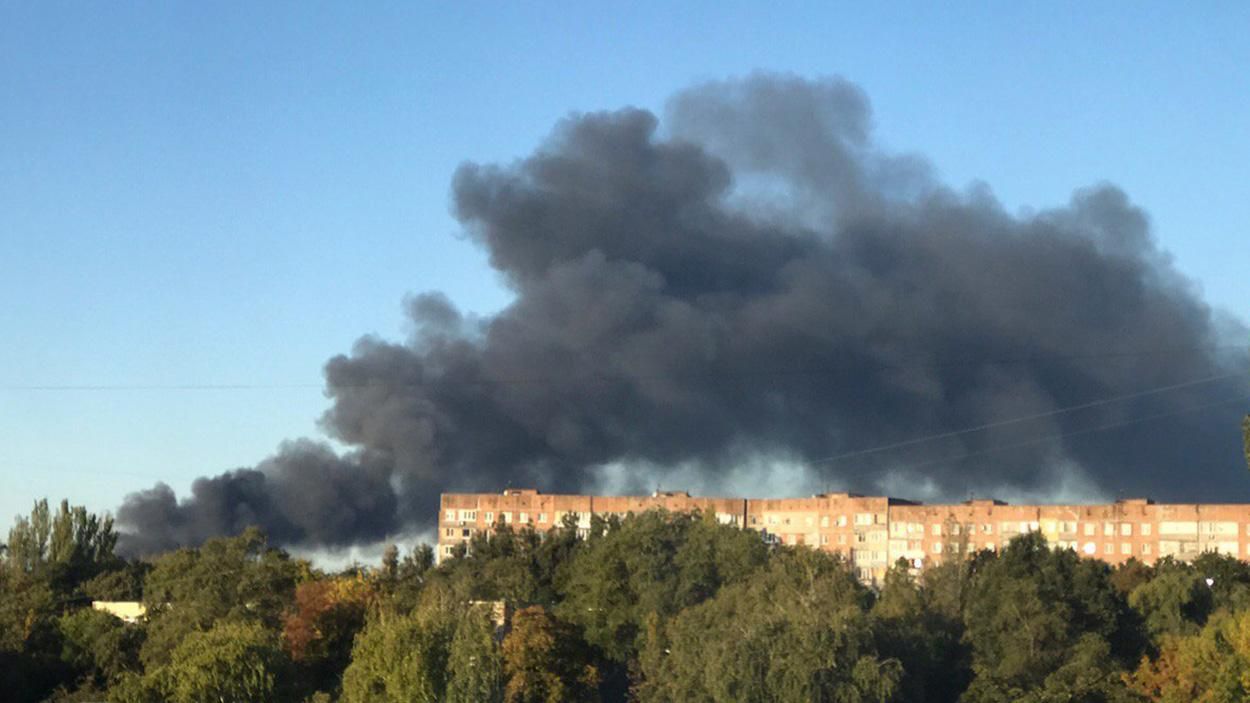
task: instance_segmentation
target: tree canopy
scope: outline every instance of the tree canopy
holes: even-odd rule
[[[1205,552],[1190,561],[1128,562],[1116,568],[1047,543],[1037,532],[1019,536],[998,552],[957,550],[944,562],[919,572],[903,561],[892,567],[878,588],[862,585],[847,562],[825,551],[767,544],[755,533],[699,515],[653,512],[595,521],[586,535],[570,522],[543,532],[500,525],[436,565],[428,545],[386,549],[379,563],[326,572],[271,546],[257,529],[131,562],[114,555],[111,521],[63,503],[56,511],[42,501],[15,523],[0,571],[0,680],[6,700],[135,703],[248,700],[300,703],[472,702],[485,703],[744,701],[867,703],[1116,703],[1241,701],[1250,693],[1250,565],[1234,557]],[[114,599],[141,598],[149,610],[139,622],[124,622],[89,605],[101,594]]]

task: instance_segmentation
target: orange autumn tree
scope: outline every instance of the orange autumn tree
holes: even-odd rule
[[[284,620],[283,640],[292,661],[320,680],[315,687],[320,690],[329,690],[337,687],[337,679],[350,661],[353,639],[363,626],[369,609],[378,596],[375,586],[360,576],[340,576],[306,581],[296,587],[294,608]]]
[[[1250,611],[1243,610],[1235,613],[1221,613],[1208,622],[1201,632],[1190,636],[1166,636],[1161,643],[1159,654],[1153,661],[1145,657],[1136,671],[1124,678],[1131,690],[1151,701],[1159,703],[1234,703],[1250,699]]]

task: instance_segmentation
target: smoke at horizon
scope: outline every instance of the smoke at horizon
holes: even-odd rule
[[[321,421],[327,435],[353,449],[342,455],[311,439],[291,442],[255,467],[199,479],[181,502],[164,484],[128,496],[118,513],[128,551],[141,554],[261,524],[278,543],[335,549],[433,525],[440,491],[496,491],[507,485],[562,491],[645,488],[673,478],[709,490],[755,485],[749,475],[779,477],[795,488],[834,487],[872,493],[910,488],[927,500],[981,495],[1150,495],[1166,500],[1250,499],[1238,429],[1248,389],[1245,324],[1210,308],[1154,241],[1146,214],[1111,184],[1077,190],[1067,205],[1028,214],[1008,214],[983,185],[960,193],[939,182],[921,156],[886,154],[873,145],[868,99],[848,81],[759,74],[740,80],[699,85],[672,97],[663,118],[633,108],[569,116],[532,155],[508,165],[463,164],[452,178],[453,213],[516,298],[489,317],[468,316],[437,291],[413,295],[405,305],[413,332],[403,343],[365,337],[324,367],[330,407]],[[828,457],[1025,416],[1037,419],[833,461]],[[1067,413],[1055,410],[1203,379],[1211,380]]]

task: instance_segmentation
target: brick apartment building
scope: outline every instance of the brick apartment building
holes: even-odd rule
[[[531,489],[509,489],[500,494],[442,494],[438,526],[438,559],[450,555],[456,546],[500,523],[519,528],[528,524],[543,533],[571,515],[583,537],[589,531],[592,516],[623,516],[652,509],[711,512],[722,523],[760,531],[764,539],[776,544],[803,545],[843,554],[866,584],[879,583],[890,565],[903,557],[918,570],[955,555],[982,549],[997,550],[1019,534],[1038,531],[1053,545],[1116,564],[1134,557],[1148,564],[1166,556],[1187,560],[1203,552],[1216,552],[1250,560],[1250,504],[1156,504],[1146,499],[1121,500],[1107,504],[1065,505],[1011,505],[995,500],[972,500],[957,504],[927,505],[901,499],[841,493],[820,494],[809,498],[759,499],[693,497],[685,492],[658,492],[650,496],[547,495]]]

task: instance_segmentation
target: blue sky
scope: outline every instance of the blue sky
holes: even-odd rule
[[[448,207],[449,176],[461,161],[506,162],[526,154],[565,114],[632,105],[661,111],[666,96],[694,82],[766,70],[845,77],[862,85],[874,104],[878,140],[891,149],[925,154],[945,181],[959,188],[983,180],[1011,210],[1063,204],[1073,189],[1106,180],[1116,183],[1151,214],[1157,238],[1216,305],[1250,320],[1250,236],[1250,71],[1250,5],[1125,3],[881,4],[865,10],[862,3],[406,3],[401,4],[161,3],[103,4],[0,3],[0,473],[0,521],[28,508],[34,498],[65,496],[100,510],[115,508],[124,494],[163,479],[183,494],[193,476],[253,464],[286,438],[319,434],[321,365],[364,334],[403,338],[402,298],[436,288],[468,310],[488,314],[508,301],[479,251],[458,238]],[[171,388],[219,384],[252,386],[232,389]]]

